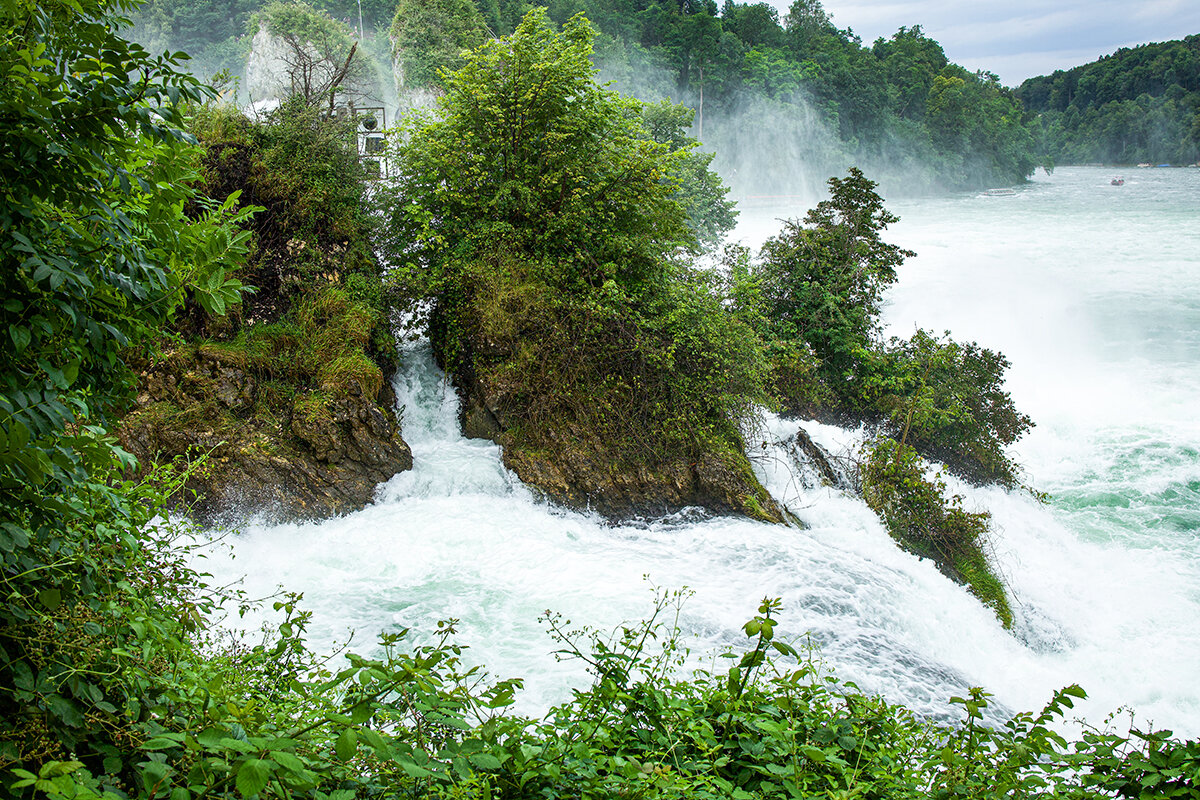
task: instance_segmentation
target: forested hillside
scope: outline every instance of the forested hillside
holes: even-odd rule
[[[990,72],[973,73],[948,61],[940,45],[914,24],[867,46],[851,30],[839,30],[818,0],[796,0],[782,16],[766,2],[740,4],[727,0],[719,10],[714,0],[561,0],[549,4],[551,17],[560,20],[582,10],[605,34],[598,46],[600,71],[620,90],[642,96],[665,93],[697,110],[699,138],[718,153],[716,166],[739,194],[785,193],[803,189],[777,168],[779,157],[822,168],[823,177],[857,163],[888,189],[979,186],[1023,180],[1036,166],[1032,139],[1020,103]],[[485,0],[498,6],[497,23],[504,26],[515,0]],[[776,167],[761,164],[762,153],[770,153]]]
[[[599,30],[595,59],[602,76],[619,91],[650,101],[670,98],[696,110],[694,133],[717,157],[714,165],[738,195],[816,194],[827,177],[858,164],[890,192],[985,186],[1022,181],[1037,163],[1032,123],[1013,93],[988,72],[974,73],[949,62],[940,45],[915,25],[866,46],[852,31],[839,29],[817,0],[796,0],[784,15],[765,2],[741,4],[727,0],[721,8],[712,0],[550,0],[548,16],[560,25],[581,11]],[[150,0],[135,13],[132,34],[153,52],[168,46],[194,55],[193,72],[206,79],[222,68],[236,75],[243,69],[250,49],[249,20],[263,0]],[[468,14],[495,36],[509,34],[531,4],[518,0],[413,3],[366,0],[361,7],[363,35],[379,52],[389,35],[435,53],[445,49],[448,30],[459,28]],[[312,5],[358,30],[360,21],[358,4],[347,0],[319,0]],[[409,69],[409,74],[436,81],[436,70]]]
[[[1200,35],[1193,35],[1181,40],[1120,49],[1111,55],[1085,65],[1026,80],[1016,93],[1029,109],[1040,114],[1041,148],[1059,163],[1195,163],[1200,157]]]

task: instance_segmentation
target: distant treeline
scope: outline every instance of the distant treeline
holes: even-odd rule
[[[721,8],[712,0],[548,0],[549,17],[560,24],[581,11],[601,30],[596,56],[603,75],[621,91],[652,100],[668,96],[695,109],[701,138],[726,161],[723,172],[763,191],[786,192],[796,188],[785,184],[757,186],[781,170],[754,164],[760,152],[785,153],[824,177],[858,163],[887,184],[898,182],[929,188],[989,185],[1023,180],[1037,163],[1033,125],[1013,93],[988,72],[973,73],[948,61],[940,45],[914,26],[867,46],[850,30],[838,30],[817,0],[796,0],[784,17],[768,3],[740,4],[727,0]],[[151,0],[134,12],[134,36],[154,50],[184,49],[194,57],[193,71],[205,78],[222,68],[239,73],[249,52],[248,20],[265,0]],[[507,35],[532,4],[521,0],[473,0],[483,21],[494,35]],[[362,17],[367,34],[386,31],[397,5],[396,0],[362,0]],[[358,0],[315,0],[310,4],[355,28],[359,21]]]
[[[167,48],[186,51],[193,61],[188,66],[195,75],[207,80],[223,68],[234,75],[243,74],[250,49],[249,25],[251,17],[271,0],[147,0],[130,14],[132,26],[128,34],[155,53]],[[394,12],[396,0],[329,0],[308,0],[308,4],[358,29],[360,7],[365,30],[386,29]]]
[[[1028,108],[1040,115],[1041,146],[1057,163],[1195,163],[1200,157],[1200,35],[1191,35],[1182,40],[1125,48],[1086,65],[1026,80],[1015,92]]]
[[[719,8],[714,0],[549,0],[549,15],[559,23],[580,10],[605,34],[597,48],[604,77],[614,79],[619,90],[643,91],[648,76],[666,74],[668,84],[657,88],[697,110],[702,139],[717,149],[719,163],[724,148],[738,146],[729,130],[708,130],[707,121],[755,114],[779,135],[764,143],[775,152],[790,146],[787,137],[811,136],[811,130],[777,123],[780,117],[815,115],[839,142],[823,151],[832,162],[858,163],[887,181],[887,171],[921,176],[926,184],[957,187],[1020,181],[1037,165],[1032,124],[1014,94],[991,73],[970,71],[949,62],[940,45],[915,24],[867,47],[853,31],[837,29],[818,0],[795,0],[784,17],[768,3],[737,3],[728,0]],[[522,4],[519,0],[477,0],[486,18],[504,33]]]

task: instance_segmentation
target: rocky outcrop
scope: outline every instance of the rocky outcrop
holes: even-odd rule
[[[204,457],[202,463],[189,475],[179,502],[201,523],[234,523],[251,514],[277,520],[322,518],[359,509],[372,501],[376,485],[412,466],[411,450],[400,436],[390,384],[375,399],[352,393],[326,400],[308,394],[306,403],[280,393],[281,387],[259,378],[229,360],[192,346],[171,352],[156,365],[144,365],[136,406],[120,424],[119,435],[123,447],[133,453],[143,465]]]
[[[568,424],[558,431],[542,431],[538,448],[526,447],[511,434],[520,423],[519,409],[510,408],[505,396],[485,378],[474,376],[457,382],[461,398],[463,431],[468,437],[488,439],[503,446],[503,463],[524,482],[555,502],[576,509],[593,510],[610,519],[657,518],[687,507],[701,507],[716,514],[741,514],[767,522],[783,522],[783,514],[769,493],[757,482],[746,456],[726,457],[705,453],[693,461],[666,458],[631,464],[615,460],[606,445],[587,430],[572,430]]]
[[[805,488],[811,489],[825,486],[860,494],[853,477],[853,467],[847,468],[843,459],[839,459],[817,444],[804,429],[799,429],[794,435],[782,442],[793,463],[793,474]]]

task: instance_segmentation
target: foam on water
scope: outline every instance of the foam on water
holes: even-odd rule
[[[996,554],[1013,590],[1018,621],[1016,633],[1005,632],[986,609],[927,562],[899,551],[866,506],[831,488],[805,489],[774,442],[791,435],[799,424],[767,416],[755,467],[768,488],[808,526],[805,530],[686,513],[640,525],[616,526],[542,502],[502,466],[498,447],[459,435],[456,397],[422,343],[406,345],[396,387],[415,466],[380,488],[375,506],[321,524],[249,525],[233,539],[235,560],[215,554],[205,568],[225,578],[243,574],[250,593],[267,594],[278,584],[303,593],[314,614],[309,640],[322,649],[358,630],[357,649],[370,649],[377,632],[407,627],[426,637],[438,619],[456,618],[470,657],[498,676],[527,678],[520,709],[536,713],[587,679],[579,663],[558,664],[538,616],[550,608],[580,624],[607,627],[646,616],[652,603],[649,585],[695,590],[681,620],[696,657],[745,640],[739,629],[763,596],[783,597],[782,630],[796,636],[810,633],[838,675],[929,714],[945,714],[947,697],[982,684],[1008,709],[1038,709],[1056,688],[1079,681],[1094,698],[1083,710],[1095,722],[1123,703],[1184,735],[1200,732],[1200,552],[1196,499],[1200,491],[1200,431],[1187,410],[1200,369],[1188,348],[1148,348],[1136,332],[1150,320],[1170,339],[1195,335],[1200,293],[1199,243],[1168,204],[1146,214],[1126,234],[1143,236],[1152,225],[1165,245],[1151,256],[1124,239],[1098,245],[1087,236],[1120,225],[1084,222],[1089,186],[1099,192],[1099,172],[1061,170],[1011,197],[911,201],[896,209],[905,218],[890,238],[921,254],[906,266],[887,313],[892,331],[910,333],[914,322],[1004,351],[1014,362],[1010,386],[1016,400],[1040,425],[1018,448],[1033,484],[1056,495],[1045,507],[1025,494],[955,486],[996,516]],[[805,422],[812,437],[836,454],[853,447],[857,433]],[[780,213],[763,212],[742,222],[763,232]],[[1106,252],[1145,258],[1141,268],[1096,257]],[[1190,248],[1168,240],[1166,232],[1192,238]],[[1142,275],[1155,263],[1174,278]],[[1146,297],[1161,305],[1155,314],[1140,305]],[[1130,327],[1105,323],[1115,314]]]

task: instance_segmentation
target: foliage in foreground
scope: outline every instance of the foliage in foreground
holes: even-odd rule
[[[124,355],[166,325],[187,297],[202,306],[224,306],[237,301],[242,284],[233,276],[247,250],[235,197],[223,203],[204,199],[195,191],[200,152],[181,131],[181,103],[200,101],[210,94],[177,70],[178,56],[152,57],[114,34],[116,12],[127,6],[106,0],[71,2],[17,0],[0,4],[0,113],[6,132],[0,139],[0,236],[0,269],[5,289],[0,324],[0,503],[0,762],[39,761],[64,753],[96,753],[96,746],[125,740],[130,702],[140,693],[141,674],[168,668],[148,645],[147,629],[158,621],[138,591],[148,579],[140,551],[142,528],[158,504],[118,480],[133,461],[105,432],[132,386]]]
[[[215,595],[185,569],[175,569],[159,587],[168,591],[187,581],[202,623],[146,635],[172,667],[160,673],[146,705],[118,712],[128,737],[100,760],[32,760],[15,767],[6,782],[16,797],[119,798],[479,798],[675,797],[722,798],[867,797],[884,798],[1185,797],[1200,774],[1200,745],[1172,738],[1169,731],[1133,731],[1127,736],[1091,729],[1071,743],[1053,729],[1083,692],[1075,685],[1057,693],[1040,714],[1021,713],[1000,725],[985,719],[989,694],[977,688],[951,702],[964,716],[955,724],[931,723],[828,675],[809,650],[799,650],[777,634],[779,601],[766,599],[744,628],[750,647],[726,654],[729,666],[681,672],[687,656],[676,624],[685,593],[659,594],[650,620],[605,633],[569,629],[569,622],[547,612],[546,621],[563,657],[583,659],[594,676],[592,684],[536,721],[508,714],[520,680],[493,681],[463,662],[452,621],[442,624],[430,644],[413,647],[404,630],[384,636],[374,659],[347,654],[340,668],[309,653],[302,639],[307,616],[288,598],[275,604],[283,619],[261,642],[224,645],[204,632]]]

